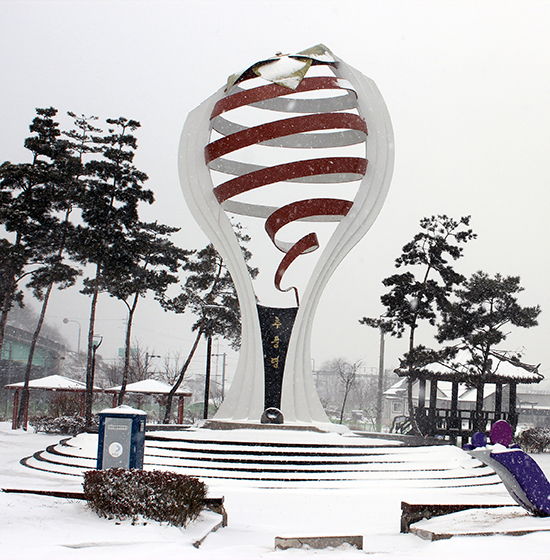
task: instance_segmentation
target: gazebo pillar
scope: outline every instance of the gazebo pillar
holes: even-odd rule
[[[20,392],[17,388],[14,393],[14,399],[12,415],[12,428],[14,431],[17,427],[17,418],[19,405],[20,397]]]
[[[428,426],[428,434],[434,436],[436,429],[437,399],[437,378],[430,378],[430,398],[429,403]]]
[[[177,422],[179,424],[183,424],[184,414],[184,396],[180,395],[178,399],[178,403]]]
[[[457,441],[457,437],[459,433],[460,429],[460,420],[458,414],[458,403],[459,381],[452,381],[451,400],[451,408],[450,413],[449,424],[447,428],[450,433],[450,438],[452,443],[456,445]]]
[[[418,409],[420,410],[424,410],[425,408],[426,385],[426,379],[422,377],[420,378],[419,379],[419,388],[418,405]]]
[[[501,419],[502,413],[502,398],[503,390],[502,383],[496,383],[495,394],[495,421]]]
[[[422,433],[425,433],[427,428],[426,421],[426,413],[425,409],[426,401],[426,377],[418,377],[419,385],[418,403],[416,411],[416,418],[419,428]]]
[[[517,384],[514,382],[510,382],[509,387],[509,413],[508,422],[512,428],[513,432],[515,432],[517,425],[518,421],[518,417],[516,408],[517,402]]]
[[[12,429],[17,429],[17,422],[18,412],[20,404],[20,389],[16,389],[14,396],[14,402],[12,420]],[[28,414],[30,398],[30,390],[29,393],[23,415],[22,423],[21,427],[26,430],[28,426]]]
[[[474,415],[473,430],[474,431],[484,432],[486,427],[483,418],[484,391],[484,382],[481,380],[477,386],[476,395],[476,402]]]

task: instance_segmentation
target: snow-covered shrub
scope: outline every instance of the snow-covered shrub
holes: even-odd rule
[[[29,419],[29,424],[34,428],[35,432],[44,432],[48,434],[59,434],[75,436],[85,430],[85,418],[77,415],[69,416],[53,417],[49,416],[36,417]]]
[[[530,453],[543,453],[550,445],[550,428],[536,427],[528,428],[522,432],[516,439],[523,451]]]
[[[123,519],[129,518],[136,520],[138,516],[180,527],[197,518],[204,508],[207,491],[206,485],[195,478],[170,472],[116,469],[86,471],[84,475],[84,491],[89,507],[101,517]]]
[[[74,416],[78,415],[82,407],[81,394],[61,391],[60,392],[56,392],[51,396],[49,406],[49,415],[53,417],[70,416]]]

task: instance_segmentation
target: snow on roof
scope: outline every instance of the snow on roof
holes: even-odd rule
[[[407,378],[402,378],[384,392],[384,396],[388,398],[403,398],[406,396],[407,384]],[[458,399],[462,402],[476,402],[476,389],[469,388],[463,383],[459,383]],[[437,398],[444,401],[450,401],[452,394],[452,382],[439,380],[437,384],[438,393]],[[496,390],[495,384],[486,384],[484,387],[484,398],[486,398],[494,393]],[[418,381],[416,380],[413,387],[413,398],[418,399]]]
[[[42,378],[29,381],[29,388],[32,389],[57,390],[75,390],[86,391],[86,384],[82,382],[59,375],[53,375]],[[8,389],[24,388],[24,382],[19,382],[4,386]]]
[[[470,402],[475,403],[477,396],[477,389],[473,388],[465,390],[459,397],[459,400],[463,402]],[[484,386],[483,397],[484,399],[492,395],[496,392],[496,388],[494,384],[487,384]]]
[[[543,380],[544,376],[538,372],[538,367],[523,363],[498,352],[494,351],[490,352],[491,370],[486,376],[486,383],[513,381],[520,383],[537,383]],[[423,373],[429,377],[434,376],[441,379],[450,379],[453,377],[463,378],[474,377],[474,374],[468,369],[466,365],[470,358],[470,353],[466,350],[460,350],[455,357],[445,362],[435,362],[427,365],[422,368]],[[406,376],[407,372],[405,369],[399,369],[395,371],[401,376]]]
[[[395,383],[383,393],[386,397],[390,398],[395,397],[402,396],[402,394],[407,388],[407,378],[402,378]]]
[[[156,394],[168,394],[172,388],[169,384],[153,379],[144,380],[129,384],[126,387],[126,392],[129,393]],[[122,386],[118,386],[107,389],[106,392],[119,392]],[[192,395],[181,388],[176,393],[180,395]]]

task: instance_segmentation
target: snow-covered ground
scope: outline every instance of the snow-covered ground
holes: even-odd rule
[[[0,493],[0,559],[62,560],[99,559],[136,560],[157,558],[214,559],[280,559],[318,557],[324,559],[360,558],[367,554],[369,558],[389,560],[416,559],[474,560],[478,559],[547,559],[550,553],[550,531],[517,536],[457,537],[435,542],[425,541],[414,535],[400,533],[400,502],[447,503],[470,501],[474,503],[513,503],[502,485],[456,489],[410,488],[402,482],[399,487],[323,489],[258,489],[235,483],[224,482],[210,488],[212,496],[224,496],[230,525],[209,535],[199,549],[192,547],[193,535],[201,530],[198,526],[184,530],[152,522],[142,525],[100,519],[81,502],[33,495]],[[13,431],[9,423],[0,423],[0,487],[81,491],[79,478],[40,472],[20,465],[20,459],[59,441],[60,437]],[[274,550],[274,539],[278,536],[335,536],[340,535],[364,535],[363,551],[350,548],[312,550],[300,549]],[[545,472],[550,476],[550,454],[533,456]]]

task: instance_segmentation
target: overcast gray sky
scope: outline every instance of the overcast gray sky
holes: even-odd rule
[[[540,327],[510,335],[504,349],[525,348],[524,360],[542,364],[541,371],[550,376],[549,214],[550,150],[550,2],[526,0],[315,0],[48,1],[0,0],[1,89],[0,120],[0,160],[19,162],[29,157],[22,146],[36,107],[55,106],[63,114],[68,111],[105,118],[124,116],[141,121],[137,166],[149,175],[148,187],[154,191],[157,202],[142,215],[183,229],[175,240],[184,247],[201,247],[208,241],[187,210],[176,173],[179,136],[188,113],[225,83],[227,76],[279,51],[292,53],[320,43],[376,82],[389,108],[395,133],[396,157],[394,177],[386,203],[372,229],[343,262],[328,285],[316,315],[311,351],[316,365],[339,355],[375,367],[378,362],[378,333],[358,324],[359,317],[380,315],[381,280],[394,271],[393,263],[403,245],[417,232],[420,218],[434,214],[447,214],[457,218],[470,213],[478,239],[467,247],[458,268],[468,275],[480,269],[492,274],[520,275],[525,291],[520,299],[525,305],[541,304]],[[189,320],[165,313],[148,300],[138,311],[134,335],[157,353],[187,352],[192,338]],[[101,298],[96,332],[105,336],[101,352],[106,359],[114,358],[123,341],[126,312],[122,304],[105,296]],[[85,336],[89,299],[75,291],[57,293],[48,317],[76,347],[75,324],[62,325],[63,316],[81,322]],[[387,366],[397,366],[397,358],[406,348],[406,340],[388,340]],[[202,370],[199,355],[195,370]]]

